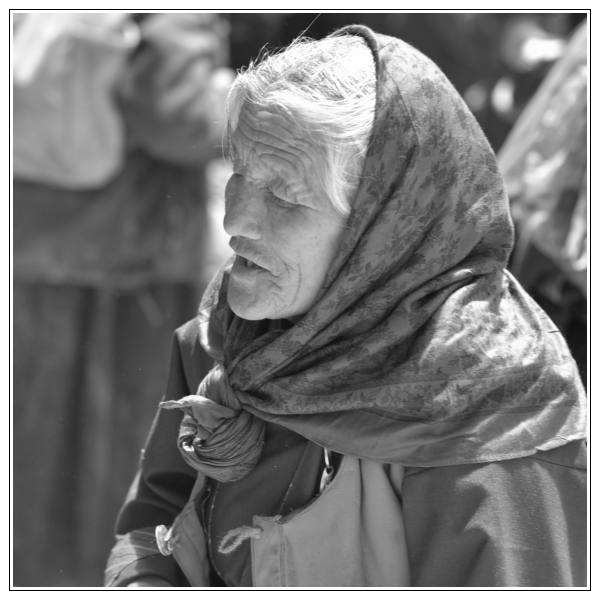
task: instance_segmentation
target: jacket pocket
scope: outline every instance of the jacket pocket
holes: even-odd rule
[[[261,530],[260,538],[252,540],[253,584],[258,587],[403,587],[409,585],[409,573],[401,503],[391,484],[384,465],[344,456],[333,481],[309,504],[285,517],[254,517],[253,525]]]

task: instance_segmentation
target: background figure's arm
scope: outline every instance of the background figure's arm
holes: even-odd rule
[[[157,158],[178,165],[196,168],[211,159],[221,155],[225,95],[234,78],[234,72],[228,68],[228,25],[216,14],[177,14],[149,14],[140,21],[141,43],[131,60],[130,67],[126,70],[118,92],[119,103],[129,130],[131,145],[142,148]]]

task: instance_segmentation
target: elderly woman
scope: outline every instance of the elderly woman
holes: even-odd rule
[[[236,255],[213,280],[202,301],[198,317],[176,332],[168,387],[117,526],[118,540],[110,559],[105,580],[111,586],[579,586],[586,585],[586,498],[585,395],[570,353],[555,326],[504,269],[514,240],[505,191],[493,153],[480,129],[451,84],[430,61],[403,42],[354,25],[318,42],[299,42],[239,74],[228,97],[228,143],[235,170],[227,186],[225,227]],[[204,352],[215,362],[209,373],[202,368]]]

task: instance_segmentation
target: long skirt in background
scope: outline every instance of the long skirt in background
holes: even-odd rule
[[[199,291],[188,285],[152,285],[130,293],[82,287],[16,284],[14,288],[14,447],[13,452],[14,514],[14,586],[100,586],[106,557],[114,542],[114,523],[138,464],[140,452],[165,386],[173,330],[196,314]]]

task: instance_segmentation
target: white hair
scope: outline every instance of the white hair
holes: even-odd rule
[[[349,214],[351,199],[360,179],[374,118],[376,91],[376,76],[373,56],[365,42],[358,36],[345,35],[329,37],[318,41],[300,38],[279,53],[262,57],[237,76],[228,94],[226,105],[228,132],[235,131],[242,106],[245,100],[261,106],[277,107],[303,130],[315,153],[316,178],[334,208],[345,217]]]

